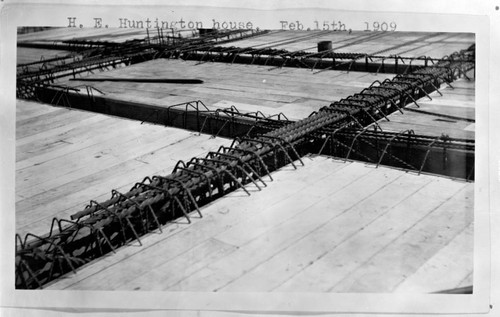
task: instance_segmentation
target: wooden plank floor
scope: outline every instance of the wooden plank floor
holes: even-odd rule
[[[101,201],[109,198],[111,190],[127,191],[134,183],[154,174],[168,175],[179,160],[205,154],[210,150],[215,150],[221,145],[228,145],[231,141],[221,138],[213,138],[178,129],[148,124],[87,112],[49,106],[37,103],[18,100],[16,112],[17,116],[16,137],[16,232],[23,235],[28,232],[43,234],[49,232],[52,217],[67,217],[83,208],[91,200]]]
[[[275,31],[266,35],[256,37],[225,44],[222,46],[252,47],[259,49],[265,48],[282,49],[293,51],[298,51],[317,52],[317,43],[321,41],[331,41],[334,52],[346,52],[355,53],[378,54],[388,56],[393,54],[410,57],[429,56],[435,58],[440,58],[459,50],[466,49],[475,42],[475,38],[473,33],[428,33],[406,32],[371,32],[355,31],[351,33],[345,32],[303,31]],[[389,59],[385,62],[392,62]]]
[[[283,113],[291,119],[297,120],[305,117],[332,102],[356,93],[367,87],[376,80],[382,81],[387,78],[392,78],[390,74],[371,74],[356,72],[329,71],[314,73],[307,69],[281,68],[252,65],[245,65],[160,59],[138,64],[127,67],[87,76],[97,78],[121,77],[128,78],[195,78],[203,80],[203,84],[196,85],[113,82],[94,82],[64,81],[63,84],[76,85],[84,84],[93,86],[104,92],[107,97],[147,103],[165,107],[194,100],[202,100],[210,109],[215,109],[236,106],[241,112],[251,112],[260,111],[267,115]],[[424,55],[439,58],[474,44],[474,34],[395,32],[374,33],[364,32],[274,31],[268,34],[225,44],[231,46],[264,48],[269,47],[277,49],[316,51],[316,46],[319,41],[332,40],[335,51],[341,52],[393,54],[415,57]],[[119,41],[122,37],[139,38],[144,35],[144,30],[117,29],[77,30],[54,29],[33,34],[25,34],[20,37],[20,41],[33,41],[40,38],[46,41],[62,40],[74,38]]]
[[[305,157],[305,165],[294,170],[290,165],[273,174],[274,181],[261,191],[250,185],[251,197],[239,190],[202,208],[203,219],[196,218],[190,226],[183,220],[165,226],[162,233],[152,233],[142,239],[143,247],[138,247],[135,243],[84,267],[79,271],[51,284],[48,289],[106,290],[150,290],[228,292],[249,291],[280,292],[432,292],[472,284],[473,196],[473,184],[433,176],[412,174],[398,170],[319,157]]]
[[[79,271],[51,284],[49,289],[122,290],[312,292],[431,292],[472,285],[473,231],[473,184],[429,175],[417,175],[393,169],[318,157],[306,157],[304,166],[294,170],[290,165],[274,173],[274,181],[261,191],[249,184],[250,196],[239,190],[202,208],[203,218],[192,217],[192,225],[181,219],[164,226],[163,233],[155,232],[142,238],[142,248],[136,242],[83,267]],[[52,217],[67,217],[83,208],[92,199],[99,201],[109,198],[111,189],[125,191],[145,176],[170,173],[177,160],[204,154],[229,141],[165,127],[149,125],[102,115],[18,101],[16,139],[16,231],[21,234],[28,232],[43,234],[48,231]],[[92,77],[197,78],[205,82],[200,85],[64,81],[71,85],[89,84],[104,92],[106,97],[167,107],[176,104],[200,99],[211,109],[235,106],[242,112],[284,113],[288,118],[298,120],[332,102],[359,92],[376,80],[382,81],[394,75],[331,71],[316,73],[303,69],[159,59],[92,75]],[[474,36],[467,34],[378,33],[296,33],[274,32],[268,35],[231,43],[237,46],[269,45],[290,50],[316,50],[317,41],[332,40],[337,51],[441,57],[474,43]],[[474,124],[463,120],[452,120],[439,116],[405,111],[404,115],[392,114],[389,121],[379,123],[385,131],[398,131],[412,129],[419,134],[474,138]],[[442,88],[443,96],[432,94],[433,101],[419,99],[420,111],[474,119],[474,83],[462,80],[453,83],[455,90]],[[76,37],[120,41],[138,36],[133,29],[108,35],[104,30],[81,32],[59,29],[47,35],[46,41],[68,39]]]
[[[407,57],[414,57],[427,56],[435,58],[439,58],[467,48],[475,42],[474,33],[427,33],[405,32],[366,32],[358,31],[350,32],[298,31],[272,31],[267,34],[223,44],[220,46],[252,47],[256,49],[268,48],[298,51],[317,52],[317,42],[324,41],[331,41],[334,52],[348,52],[373,54],[386,56],[393,55],[399,55]],[[54,43],[62,41],[75,39],[84,40],[95,40],[111,42],[123,42],[127,40],[142,39],[146,38],[148,34],[145,29],[111,28],[53,28],[55,29],[18,35],[18,43]],[[189,37],[199,33],[195,30],[164,29],[163,35]],[[30,57],[37,49],[18,48],[18,63],[33,61]],[[40,50],[41,54],[47,58],[63,52]],[[158,35],[153,29],[148,33],[153,37]],[[386,59],[384,63],[393,63],[392,59]]]
[[[66,28],[55,28],[42,31],[22,34],[18,34],[18,42],[24,42],[57,43],[69,40],[92,40],[112,42],[118,43],[136,39],[146,39],[149,30],[149,35],[153,37],[158,35],[156,30],[151,29],[147,30],[144,28]],[[182,30],[162,29],[164,36],[176,36],[189,37],[198,32],[188,29]]]
[[[67,81],[69,85],[89,84],[105,93],[105,97],[136,101],[167,107],[176,104],[201,99],[210,109],[225,108],[233,105],[243,112],[254,112],[258,110],[267,115],[277,114],[281,112],[291,119],[300,119],[335,101],[360,91],[376,80],[392,78],[391,74],[371,74],[356,72],[331,71],[314,74],[310,70],[293,68],[274,69],[264,66],[217,63],[200,63],[193,61],[189,61],[158,59],[89,76],[96,78],[111,78],[115,77],[134,78],[194,78],[203,80],[204,84],[168,84],[117,82],[93,82]]]
[[[70,54],[70,51],[60,50],[41,49],[37,48],[17,47],[17,57],[16,64],[22,64],[40,61],[45,60],[50,58],[66,56]],[[35,70],[34,66],[31,70]],[[39,68],[42,65],[38,65]]]
[[[141,40],[147,38],[148,32],[146,29],[136,28],[54,28],[41,31],[22,34],[18,34],[17,39],[18,43],[32,43],[55,44],[61,44],[62,41],[73,40],[102,41],[118,43],[133,40]],[[71,51],[43,48],[17,47],[17,64],[21,64],[33,62],[51,58],[65,56],[71,54]],[[164,36],[175,36],[190,37],[198,32],[194,30],[184,30],[162,29]],[[157,31],[148,30],[150,37],[158,36]],[[29,69],[35,69],[33,66]]]
[[[422,113],[403,110],[404,114],[397,112],[392,114],[388,117],[390,121],[383,119],[379,121],[380,127],[385,131],[400,132],[411,128],[417,134],[439,136],[443,134],[456,138],[475,139],[475,123],[465,119],[470,119],[475,120],[475,81],[462,78],[452,83],[453,88],[443,86],[441,90],[443,97],[436,92],[430,94],[432,101],[425,97],[417,101],[419,108],[414,104],[409,104],[406,108],[414,109],[418,111],[424,111],[428,113]],[[453,118],[442,116],[443,115],[452,116]]]

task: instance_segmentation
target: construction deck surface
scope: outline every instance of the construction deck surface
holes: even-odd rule
[[[91,85],[104,93],[104,97],[108,98],[139,102],[165,107],[200,99],[210,110],[234,106],[241,112],[251,112],[260,111],[267,116],[282,113],[292,120],[299,120],[335,101],[360,91],[377,79],[381,81],[387,78],[392,78],[393,74],[373,74],[354,72],[329,71],[316,74],[307,69],[288,68],[278,69],[265,66],[218,63],[200,63],[193,61],[159,59],[87,76],[85,78],[159,78],[198,79],[203,80],[203,84],[167,84],[120,82],[92,82],[75,80],[64,83],[72,86]]]
[[[400,132],[411,129],[417,134],[437,136],[446,135],[453,138],[457,138],[475,140],[475,84],[474,80],[460,79],[452,83],[452,88],[443,84],[440,90],[441,94],[437,92],[431,93],[428,97],[418,100],[416,104],[412,103],[402,110],[405,113],[396,112],[390,115],[387,120],[379,120],[379,126],[385,131]]]
[[[112,29],[104,28],[70,28],[62,27],[60,28],[54,28],[38,32],[28,33],[18,35],[18,42],[23,43],[27,42],[34,43],[50,43],[69,40],[79,40],[86,41],[93,40],[120,43],[130,40],[139,39],[143,39],[149,34],[152,36],[158,36],[156,30],[136,28],[132,29],[126,28],[116,28]],[[172,35],[177,36],[181,33],[183,37],[188,37],[194,33],[193,30],[175,30],[170,29],[161,31],[166,35]]]
[[[76,275],[72,274],[52,284],[48,289],[111,290],[135,290],[247,292],[433,292],[472,284],[473,232],[473,184],[439,177],[413,174],[398,170],[318,157],[305,157],[305,165],[296,170],[290,165],[272,174],[274,181],[261,191],[249,184],[250,197],[244,191],[238,190],[202,209],[203,219],[193,218],[193,223],[188,225],[184,218],[163,227],[163,233],[156,232],[142,238],[143,247],[135,243],[84,267]]]
[[[137,241],[86,265],[47,286],[47,289],[196,291],[221,292],[370,292],[374,293],[409,292],[426,293],[473,285],[474,184],[432,175],[422,175],[363,163],[308,156],[296,170],[290,165],[272,174],[274,181],[264,178],[268,186],[259,191],[254,185],[246,185],[252,196],[238,190],[202,208],[203,219],[193,214],[191,225],[181,218],[141,238],[142,247]],[[42,235],[49,231],[53,217],[66,218],[84,208],[91,200],[102,201],[110,197],[112,189],[126,191],[147,176],[169,174],[177,161],[204,155],[231,140],[97,114],[18,100],[16,123],[16,232],[23,236],[29,232]],[[314,72],[308,69],[160,59],[82,76],[89,78],[163,78],[202,79],[204,84],[158,84],[154,83],[59,81],[73,86],[90,85],[102,92],[104,97],[165,107],[200,99],[210,110],[235,106],[241,112],[262,112],[267,115],[283,113],[291,120],[298,120],[331,103],[361,91],[375,81],[393,78],[393,74],[335,71]],[[318,41],[332,40],[335,51],[389,55],[442,57],[474,44],[474,34],[410,33],[274,32],[266,35],[230,43],[225,46],[315,51]],[[407,106],[420,112],[403,109],[404,114],[395,113],[378,123],[383,130],[399,132],[411,129],[417,134],[474,139],[475,84],[473,78],[452,83],[454,89],[441,87],[442,96],[436,93]],[[19,36],[21,42],[48,42],[75,38],[119,41],[145,37],[144,31],[69,30],[65,28]],[[35,61],[66,52],[18,47],[18,63]]]
[[[392,54],[415,57],[428,56],[435,58],[441,58],[454,52],[466,48],[474,43],[474,34],[456,33],[429,33],[407,32],[365,32],[355,31],[351,33],[347,32],[315,31],[274,31],[270,33],[260,36],[222,45],[228,47],[232,46],[243,47],[283,49],[294,52],[296,51],[317,52],[317,43],[323,41],[331,41],[333,51],[338,52],[345,52],[388,56]],[[388,58],[386,62],[392,62]]]
[[[71,52],[63,50],[52,50],[36,48],[19,47],[17,50],[17,64],[24,64],[41,61],[51,58],[65,56],[71,53]]]
[[[16,231],[23,236],[29,232],[40,235],[48,233],[53,217],[66,218],[84,208],[92,200],[102,201],[110,198],[112,189],[125,192],[146,176],[170,174],[178,160],[206,154],[209,150],[216,150],[221,145],[228,145],[230,140],[202,135],[175,128],[159,126],[100,114],[50,106],[38,103],[18,100],[16,116]]]

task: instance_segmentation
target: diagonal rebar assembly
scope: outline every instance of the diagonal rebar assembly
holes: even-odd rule
[[[473,180],[474,142],[470,140],[454,139],[444,135],[437,137],[417,135],[410,130],[394,133],[381,131],[377,122],[395,111],[403,112],[405,106],[423,97],[430,98],[430,92],[437,91],[441,84],[452,85],[452,81],[474,69],[474,52],[471,48],[438,60],[429,60],[407,72],[381,82],[377,81],[361,92],[335,102],[303,119],[295,122],[283,117],[270,118],[256,113],[241,113],[235,108],[222,109],[211,111],[198,101],[172,107],[152,109],[145,121],[177,126],[196,131],[234,137],[230,147],[221,146],[217,152],[210,152],[204,157],[195,157],[187,161],[179,161],[169,176],[153,175],[138,182],[127,192],[112,191],[109,199],[103,202],[92,201],[82,210],[72,215],[70,219],[53,219],[49,232],[41,237],[28,233],[24,238],[16,234],[16,288],[41,288],[47,283],[95,259],[135,240],[141,243],[140,237],[154,230],[160,230],[165,223],[184,216],[189,223],[192,217],[203,217],[200,207],[236,189],[241,189],[250,195],[245,185],[252,184],[261,191],[272,178],[270,173],[290,163],[295,169],[298,162],[302,164],[301,157],[309,153],[330,155],[338,157],[400,167],[420,173],[431,169],[429,156],[442,155],[444,175]],[[68,90],[37,81],[36,93],[28,96],[54,95]],[[192,53],[202,49],[217,51],[213,43],[187,43],[184,51]],[[182,45],[177,45],[177,54],[183,52]],[[40,78],[29,73],[26,78]],[[452,174],[457,170],[462,171],[459,175]]]

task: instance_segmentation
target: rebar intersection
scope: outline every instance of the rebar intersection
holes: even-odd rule
[[[361,139],[367,128],[394,111],[401,111],[408,103],[416,103],[421,96],[430,98],[429,93],[436,90],[443,83],[450,85],[454,79],[462,76],[475,67],[469,51],[462,51],[438,62],[432,66],[422,67],[408,74],[403,74],[382,82],[376,81],[370,87],[321,109],[302,120],[283,125],[265,134],[237,138],[230,147],[222,147],[216,152],[211,152],[202,158],[193,158],[186,162],[180,160],[170,175],[148,177],[137,183],[126,194],[113,190],[109,200],[101,202],[92,201],[82,210],[71,216],[71,220],[53,218],[49,233],[43,236],[28,234],[23,238],[16,234],[16,288],[38,288],[50,281],[85,264],[134,240],[140,241],[141,236],[156,229],[171,220],[183,217],[190,223],[192,211],[196,211],[198,217],[203,217],[199,207],[239,188],[250,194],[245,185],[251,183],[260,190],[267,177],[272,180],[271,172],[289,163],[296,169],[295,162],[307,153],[311,142],[320,139],[324,141],[337,140],[337,136],[357,128],[347,158],[352,154],[354,143]],[[392,141],[409,133],[404,133],[391,136],[378,162],[384,158]],[[440,140],[428,144],[429,148]],[[322,138],[326,131],[329,137]]]

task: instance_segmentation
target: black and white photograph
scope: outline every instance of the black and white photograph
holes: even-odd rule
[[[255,311],[269,311],[246,297],[250,294],[288,299],[313,296],[381,296],[385,298],[443,298],[472,303],[485,288],[484,244],[488,190],[486,168],[488,104],[476,82],[484,83],[484,59],[476,58],[483,35],[473,28],[409,30],[397,19],[369,19],[356,24],[340,15],[330,19],[276,19],[274,29],[250,17],[210,15],[198,20],[196,15],[180,14],[175,17],[125,15],[113,20],[97,15],[84,19],[77,14],[69,14],[56,26],[27,24],[15,26],[15,50],[10,68],[15,70],[15,103],[12,141],[13,159],[13,235],[8,256],[13,269],[7,287],[17,294],[70,294],[146,296],[178,296],[203,294],[207,299],[240,298]]]
[[[474,34],[442,33],[315,31],[292,31],[193,29],[118,29],[20,28],[18,38],[16,132],[16,288],[123,290],[366,292],[473,292],[473,230],[475,119]]]

